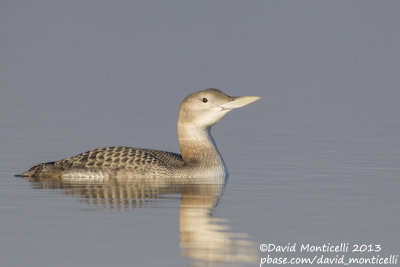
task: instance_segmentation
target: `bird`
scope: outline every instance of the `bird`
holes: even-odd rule
[[[211,127],[218,122],[230,111],[247,105],[261,98],[257,96],[230,96],[217,89],[211,88],[192,93],[182,100],[178,114],[177,130],[179,146],[181,154],[157,150],[122,146],[97,148],[80,154],[57,161],[42,163],[34,166],[27,171],[16,176],[36,178],[41,177],[50,177],[66,179],[81,178],[92,180],[101,180],[120,175],[129,175],[134,177],[183,178],[227,177],[229,175],[226,166],[211,134]]]

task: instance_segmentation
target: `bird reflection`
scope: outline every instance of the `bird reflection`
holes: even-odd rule
[[[205,180],[200,184],[189,179],[141,178],[124,176],[112,178],[105,181],[90,181],[78,179],[58,179],[41,177],[37,178],[25,178],[31,181],[34,188],[41,189],[59,189],[61,193],[79,197],[79,199],[110,211],[122,211],[153,206],[156,200],[181,198],[179,218],[180,240],[181,251],[183,256],[189,259],[192,266],[208,266],[221,265],[244,262],[256,263],[258,256],[255,243],[251,242],[246,234],[242,234],[230,232],[227,220],[220,218],[215,218],[212,213],[222,194],[225,184],[225,178],[219,177]]]

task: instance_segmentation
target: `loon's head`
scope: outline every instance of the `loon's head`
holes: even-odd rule
[[[218,90],[210,88],[205,90],[193,93],[187,96],[183,101],[180,108],[179,113],[178,123],[182,123],[193,127],[202,128],[208,128],[215,124],[225,116],[231,110],[245,106],[261,98],[260,97],[254,96],[241,96],[235,97],[229,96]]]

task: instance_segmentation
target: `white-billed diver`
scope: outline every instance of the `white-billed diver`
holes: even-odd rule
[[[257,96],[247,96],[231,97],[216,89],[209,89],[193,93],[183,100],[179,110],[177,128],[179,145],[181,154],[162,151],[121,146],[117,147],[107,147],[91,150],[78,155],[57,161],[39,164],[19,175],[25,177],[56,177],[67,178],[80,177],[90,179],[103,179],[107,176],[117,175],[123,173],[135,176],[170,177],[185,177],[189,178],[227,176],[228,174],[225,164],[210,132],[211,126],[217,123],[231,110],[245,106],[259,99]]]

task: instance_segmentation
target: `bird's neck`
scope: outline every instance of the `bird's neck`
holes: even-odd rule
[[[198,165],[208,167],[212,167],[216,166],[221,167],[225,170],[225,166],[222,158],[215,144],[213,137],[211,136],[210,127],[206,128],[202,128],[196,127],[192,125],[185,125],[178,123],[178,139],[183,161],[188,165]]]

